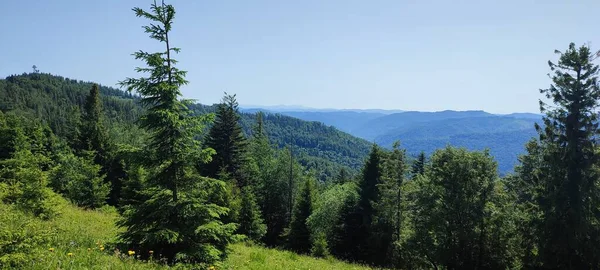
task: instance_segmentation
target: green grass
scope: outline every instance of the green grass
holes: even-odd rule
[[[342,262],[331,258],[325,259],[316,258],[297,254],[289,251],[285,251],[249,245],[241,244],[230,245],[233,251],[228,258],[223,264],[223,269],[249,269],[262,270],[267,269],[280,270],[306,270],[329,269],[372,269],[364,266]]]
[[[60,215],[53,220],[43,221],[26,214],[12,206],[0,203],[0,268],[5,269],[19,268],[24,269],[117,269],[196,269],[191,265],[180,265],[173,267],[168,267],[158,263],[138,261],[135,256],[129,256],[126,251],[116,251],[107,244],[114,240],[118,232],[118,228],[113,224],[119,215],[110,208],[92,211],[80,209],[64,201],[61,206]],[[321,259],[300,255],[287,251],[282,251],[240,243],[231,245],[232,252],[227,260],[215,269],[370,269],[364,266],[342,262],[332,259]]]

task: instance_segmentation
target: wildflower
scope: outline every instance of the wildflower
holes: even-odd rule
[[[52,248],[47,249],[51,252],[55,252],[53,251],[56,249]]]
[[[67,255],[71,257],[72,255],[73,257],[73,253],[67,253]]]
[[[103,251],[105,249],[102,245],[100,248],[100,251]]]
[[[149,253],[151,255],[155,252],[152,250],[150,250]]]
[[[135,251],[129,250],[128,252],[129,256],[131,256],[135,255]]]
[[[209,269],[210,270],[214,270],[217,269],[213,266],[210,266]]]

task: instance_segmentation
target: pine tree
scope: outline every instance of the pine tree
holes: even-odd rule
[[[400,236],[402,229],[402,224],[404,217],[402,202],[403,200],[402,187],[404,183],[405,174],[407,167],[405,161],[405,151],[399,148],[399,142],[394,142],[392,153],[389,153],[383,162],[383,170],[382,183],[378,186],[380,197],[378,201],[375,201],[375,210],[370,248],[373,253],[372,261],[377,264],[382,265],[390,265],[394,259],[398,263],[397,253],[394,249],[394,242],[400,241]]]
[[[341,168],[338,174],[335,179],[335,183],[338,184],[343,184],[350,180],[350,175],[346,169],[345,168]]]
[[[332,230],[331,251],[332,254],[339,258],[354,261],[364,261],[366,249],[366,245],[365,241],[366,232],[363,225],[362,214],[357,206],[358,204],[359,197],[351,195],[341,199],[344,200],[341,210],[339,212],[340,214]]]
[[[547,115],[543,118],[544,128],[537,126],[544,151],[543,159],[551,165],[549,169],[542,172],[540,178],[543,182],[542,196],[539,200],[543,216],[539,246],[541,262],[545,268],[576,269],[590,269],[600,267],[600,230],[597,225],[600,219],[596,206],[600,204],[600,193],[597,181],[599,176],[596,167],[599,161],[597,138],[600,133],[598,129],[598,111],[600,95],[600,87],[598,82],[599,66],[592,62],[593,55],[587,45],[577,48],[572,42],[565,52],[556,51],[560,56],[557,63],[549,62],[550,68],[553,72],[550,88],[539,91],[554,103],[553,107],[540,101],[540,110]]]
[[[226,94],[218,108],[215,121],[207,135],[205,146],[213,149],[217,152],[212,158],[211,162],[202,166],[202,170],[206,176],[216,178],[219,172],[223,169],[235,180],[240,188],[246,185],[246,178],[242,172],[243,165],[246,161],[247,142],[245,138],[239,122],[238,104],[234,95],[229,95]]]
[[[414,161],[412,165],[412,172],[413,178],[414,178],[419,175],[423,175],[425,170],[426,158],[425,154],[422,150],[415,161],[414,159]]]
[[[382,166],[382,154],[380,148],[374,144],[366,162],[362,170],[362,175],[358,187],[359,198],[355,205],[353,200],[347,200],[345,207],[344,214],[340,217],[340,221],[336,243],[333,252],[339,256],[348,259],[360,261],[368,261],[372,259],[374,250],[370,246],[374,243],[372,240],[373,219],[376,212],[375,205],[380,199],[379,186],[382,182],[383,171]]]
[[[272,163],[271,167],[266,167],[263,181],[260,186],[261,190],[262,203],[261,207],[267,226],[267,232],[264,238],[267,245],[272,246],[283,244],[285,240],[282,235],[288,226],[292,215],[291,211],[293,207],[293,198],[289,197],[294,195],[289,190],[296,190],[297,181],[301,178],[301,165],[291,158],[289,154],[289,150],[283,149],[276,152],[275,159],[271,161]],[[291,178],[293,180],[290,184]]]
[[[103,166],[106,165],[108,152],[108,136],[106,128],[104,126],[102,106],[98,85],[94,84],[91,89],[90,92],[85,101],[83,114],[81,114],[81,122],[79,130],[80,132],[78,140],[80,145],[78,150],[87,151],[94,151],[94,162]]]
[[[266,231],[266,226],[261,216],[260,210],[257,203],[254,195],[254,191],[249,187],[242,188],[241,197],[242,195],[240,211],[238,217],[239,227],[236,233],[246,235],[250,239],[254,241],[258,241],[265,235]]]
[[[141,251],[140,254],[148,254],[151,249],[155,257],[163,256],[171,263],[182,261],[211,263],[225,257],[228,243],[232,241],[232,235],[236,228],[235,224],[223,224],[220,218],[230,212],[222,200],[227,186],[222,181],[200,177],[195,169],[195,164],[208,160],[213,149],[202,149],[194,137],[202,132],[204,126],[209,120],[208,116],[194,117],[188,106],[192,101],[178,99],[181,95],[179,88],[188,82],[184,79],[186,73],[173,66],[178,62],[172,58],[172,53],[178,53],[181,49],[172,47],[169,39],[175,12],[173,6],[163,3],[151,5],[151,12],[147,12],[140,8],[133,8],[136,15],[154,22],[144,28],[151,38],[158,40],[166,47],[165,51],[154,53],[140,51],[135,53],[135,58],[143,60],[148,67],[135,69],[140,72],[149,73],[149,77],[129,78],[120,83],[130,91],[135,91],[141,95],[141,102],[147,109],[146,113],[140,120],[140,124],[151,134],[144,164],[149,171],[142,193],[143,202],[126,207],[122,218],[118,224],[126,230],[119,235],[124,247]]]
[[[306,254],[310,252],[312,245],[312,240],[310,231],[307,224],[307,220],[312,213],[313,207],[313,185],[311,179],[306,179],[302,188],[300,191],[299,197],[294,207],[294,209],[287,238],[289,248],[294,251]]]

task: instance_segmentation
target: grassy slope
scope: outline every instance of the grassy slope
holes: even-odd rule
[[[34,254],[35,260],[27,259],[28,263],[25,269],[167,269],[167,267],[153,263],[143,263],[128,255],[116,252],[106,244],[113,240],[118,231],[114,224],[117,214],[112,211],[86,211],[73,206],[65,202],[62,208],[60,216],[50,221],[43,221],[33,218],[6,204],[0,203],[0,249],[3,244],[1,239],[6,239],[4,233],[12,235],[10,239],[19,239],[13,246],[27,254]],[[366,267],[345,263],[331,259],[319,259],[295,254],[291,252],[264,248],[242,244],[233,244],[231,256],[217,269],[366,269]],[[193,269],[188,265],[176,266],[168,269]],[[101,246],[105,247],[104,251],[99,250]],[[0,254],[1,261],[4,254]],[[67,255],[72,252],[72,256]]]

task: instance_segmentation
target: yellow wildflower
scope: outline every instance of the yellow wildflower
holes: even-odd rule
[[[73,256],[73,253],[67,253],[68,256]]]
[[[49,248],[50,253],[51,252],[54,252],[55,249],[53,248]]]
[[[128,254],[131,256],[135,255],[135,251],[130,250],[129,249]]]
[[[209,269],[210,270],[214,270],[217,269],[213,266],[210,266]]]
[[[102,245],[100,248],[100,251],[103,251],[104,249],[104,247]]]

